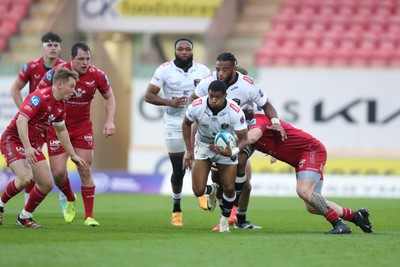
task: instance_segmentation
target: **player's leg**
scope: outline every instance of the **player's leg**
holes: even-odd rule
[[[30,182],[33,178],[33,173],[30,164],[24,159],[18,159],[9,164],[10,168],[15,175],[15,178],[8,183],[0,198],[0,226],[3,222],[3,214],[5,210],[4,208],[6,203],[12,198],[24,189]]]
[[[34,211],[41,203],[47,195],[53,188],[53,182],[50,171],[47,161],[44,159],[35,163],[32,167],[33,178],[35,182],[35,185],[31,192],[27,203],[26,203],[24,208],[19,215],[16,221],[16,225],[19,226],[34,228],[41,228],[42,226],[36,223],[32,218],[32,214]]]
[[[319,173],[311,171],[302,171],[297,173],[297,183],[296,190],[299,197],[303,199],[307,205],[308,211],[314,214],[319,214],[325,217],[327,221],[331,223],[334,228],[330,231],[325,233],[330,234],[350,234],[351,230],[340,218],[338,214],[329,204],[326,200],[321,194],[323,180],[320,180],[321,176]]]
[[[220,226],[220,232],[229,232],[229,217],[233,207],[236,197],[235,184],[237,169],[237,164],[226,164],[217,162],[217,166],[219,174],[220,180],[221,185],[223,189],[223,193],[222,198],[223,208],[221,213]]]
[[[94,212],[95,187],[95,184],[92,173],[93,151],[94,150],[77,148],[75,147],[75,151],[77,155],[81,157],[86,163],[88,167],[86,168],[78,168],[78,172],[80,176],[82,184],[81,187],[81,192],[85,211],[85,215],[84,219],[85,221],[85,225],[90,226],[99,226],[99,224],[94,218],[93,212]]]
[[[46,134],[46,139],[48,150],[49,158],[51,173],[52,173],[55,185],[59,188],[60,192],[60,204],[62,212],[65,218],[66,213],[65,213],[68,202],[75,204],[76,200],[75,195],[72,190],[68,176],[67,170],[67,166],[68,156],[61,144],[55,131],[53,127],[50,127]],[[66,221],[72,220],[67,218]]]

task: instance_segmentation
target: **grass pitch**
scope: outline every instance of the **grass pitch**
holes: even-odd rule
[[[211,213],[200,209],[195,197],[183,197],[182,204],[184,227],[174,227],[170,225],[172,202],[169,196],[147,195],[120,195],[102,194],[96,195],[95,210],[95,218],[101,223],[99,228],[91,228],[84,226],[82,200],[78,196],[77,215],[73,223],[67,225],[63,219],[56,194],[50,194],[37,210],[34,217],[37,222],[44,225],[43,229],[16,228],[14,222],[23,205],[22,193],[8,203],[3,218],[4,222],[0,229],[0,266],[97,266],[188,266],[192,267],[225,266],[309,266],[396,266],[400,261],[400,199],[330,199],[342,205],[354,209],[365,207],[370,209],[374,234],[364,234],[360,229],[349,223],[354,232],[350,235],[335,236],[323,234],[332,227],[323,217],[308,214],[302,201],[297,198],[277,198],[255,197],[251,199],[248,217],[253,223],[263,226],[263,230],[241,230],[232,228],[229,234],[210,231],[219,222],[219,213],[217,209]]]

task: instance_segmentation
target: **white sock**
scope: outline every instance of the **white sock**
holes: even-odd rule
[[[28,212],[24,209],[23,209],[20,214],[19,217],[22,219],[27,219],[32,217],[32,213]]]

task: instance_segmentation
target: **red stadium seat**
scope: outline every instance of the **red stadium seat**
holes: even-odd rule
[[[1,35],[0,33],[0,52],[1,52],[5,51],[8,45],[8,36],[4,35]]]

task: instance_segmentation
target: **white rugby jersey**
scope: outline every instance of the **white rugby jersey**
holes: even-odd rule
[[[225,130],[234,134],[236,132],[247,128],[247,126],[244,114],[241,108],[231,99],[227,99],[227,103],[224,109],[215,114],[211,111],[207,103],[208,95],[193,101],[191,105],[188,106],[186,113],[186,118],[193,122],[196,122],[198,128],[195,136],[195,140],[206,144],[210,144],[214,143],[214,138],[219,130]]]
[[[176,66],[172,60],[159,66],[155,72],[150,82],[152,84],[162,89],[163,91],[163,97],[166,99],[173,99],[184,96],[189,97],[193,92],[197,84],[204,78],[210,75],[211,71],[204,65],[193,61],[192,67],[186,72]],[[165,110],[164,118],[166,123],[171,122],[175,120],[177,123],[181,123],[185,115],[186,107],[175,108],[167,106]]]
[[[239,72],[237,72],[239,76],[237,82],[227,88],[227,97],[235,101],[243,110],[248,109],[254,110],[254,113],[265,113],[259,108],[255,110],[255,106],[261,107],[268,101],[267,97],[261,89],[257,85],[252,78],[244,75]],[[215,70],[211,75],[201,81],[197,86],[195,90],[196,96],[201,97],[208,95],[208,87],[212,81],[217,80],[217,75]]]

